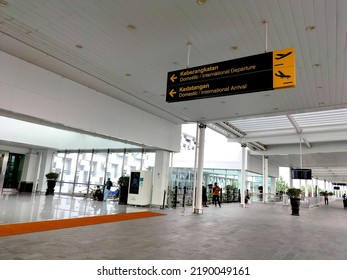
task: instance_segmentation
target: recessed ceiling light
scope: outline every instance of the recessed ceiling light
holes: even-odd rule
[[[319,67],[321,65],[319,64],[314,64],[311,66],[315,67]]]
[[[3,6],[7,6],[8,4],[9,3],[3,0],[0,0],[0,5]]]
[[[204,4],[208,1],[206,0],[197,0],[197,3],[200,5]]]
[[[81,49],[83,48],[83,45],[79,44],[76,44],[75,47]]]
[[[306,29],[306,31],[313,31],[315,28],[315,26],[307,26]]]
[[[322,86],[317,86],[316,89],[322,89]]]
[[[324,105],[326,103],[324,102],[319,102],[319,105]]]
[[[222,104],[225,104],[227,102],[225,101],[221,101]]]
[[[182,109],[186,110],[189,108],[185,107]]]
[[[238,49],[238,46],[231,46],[230,49],[232,51],[234,51]]]
[[[132,24],[128,24],[130,25],[127,25],[127,28],[130,30],[135,30],[136,28],[136,26]]]
[[[274,108],[272,109],[274,110],[278,110],[280,108],[276,107]]]
[[[130,77],[131,75],[132,74],[126,73],[125,76]]]

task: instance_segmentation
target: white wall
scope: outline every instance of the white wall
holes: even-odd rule
[[[122,102],[60,76],[19,59],[0,51],[0,109],[29,116],[56,124],[102,135],[172,151],[179,151],[180,147],[181,127]]]

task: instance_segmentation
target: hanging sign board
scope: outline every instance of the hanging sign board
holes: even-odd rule
[[[221,62],[169,72],[167,78],[166,102],[175,102],[205,98],[247,93],[261,91],[272,90],[276,88],[295,87],[295,66],[294,49],[287,49],[279,51],[272,52]]]
[[[296,81],[295,76],[296,78],[295,67],[295,52],[293,48],[287,48],[289,49],[278,50],[273,52],[273,85],[274,89],[290,87],[296,87]]]

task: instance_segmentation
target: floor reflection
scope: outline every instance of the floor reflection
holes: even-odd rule
[[[112,214],[133,212],[146,211],[149,209],[148,208],[119,205],[117,201],[109,200],[105,202],[101,201],[95,201],[89,198],[65,196],[59,195],[50,196],[31,194],[7,194],[0,197],[0,224],[16,223],[34,221],[58,219],[66,219],[80,217]]]

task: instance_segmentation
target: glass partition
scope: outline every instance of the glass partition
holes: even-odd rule
[[[94,151],[84,151],[80,152],[76,151],[67,152],[59,152],[53,157],[52,171],[62,173],[61,181],[58,181],[55,191],[62,194],[71,194],[71,195],[84,197],[89,196],[93,189],[99,184],[102,188],[109,177],[113,183],[113,187],[111,189],[111,195],[116,195],[118,188],[118,180],[122,175],[130,176],[132,171],[147,170],[153,170],[155,159],[155,152],[132,152],[124,153],[124,151],[120,152],[104,151]]]
[[[78,162],[76,166],[76,175],[74,183],[73,194],[75,196],[87,196],[89,189],[90,171],[91,171],[93,155],[95,155],[91,152],[81,152],[80,154],[79,152]]]
[[[72,194],[75,181],[76,170],[79,153],[77,152],[75,153],[66,153],[66,155],[64,161],[64,169],[61,181],[60,193],[65,194]]]

